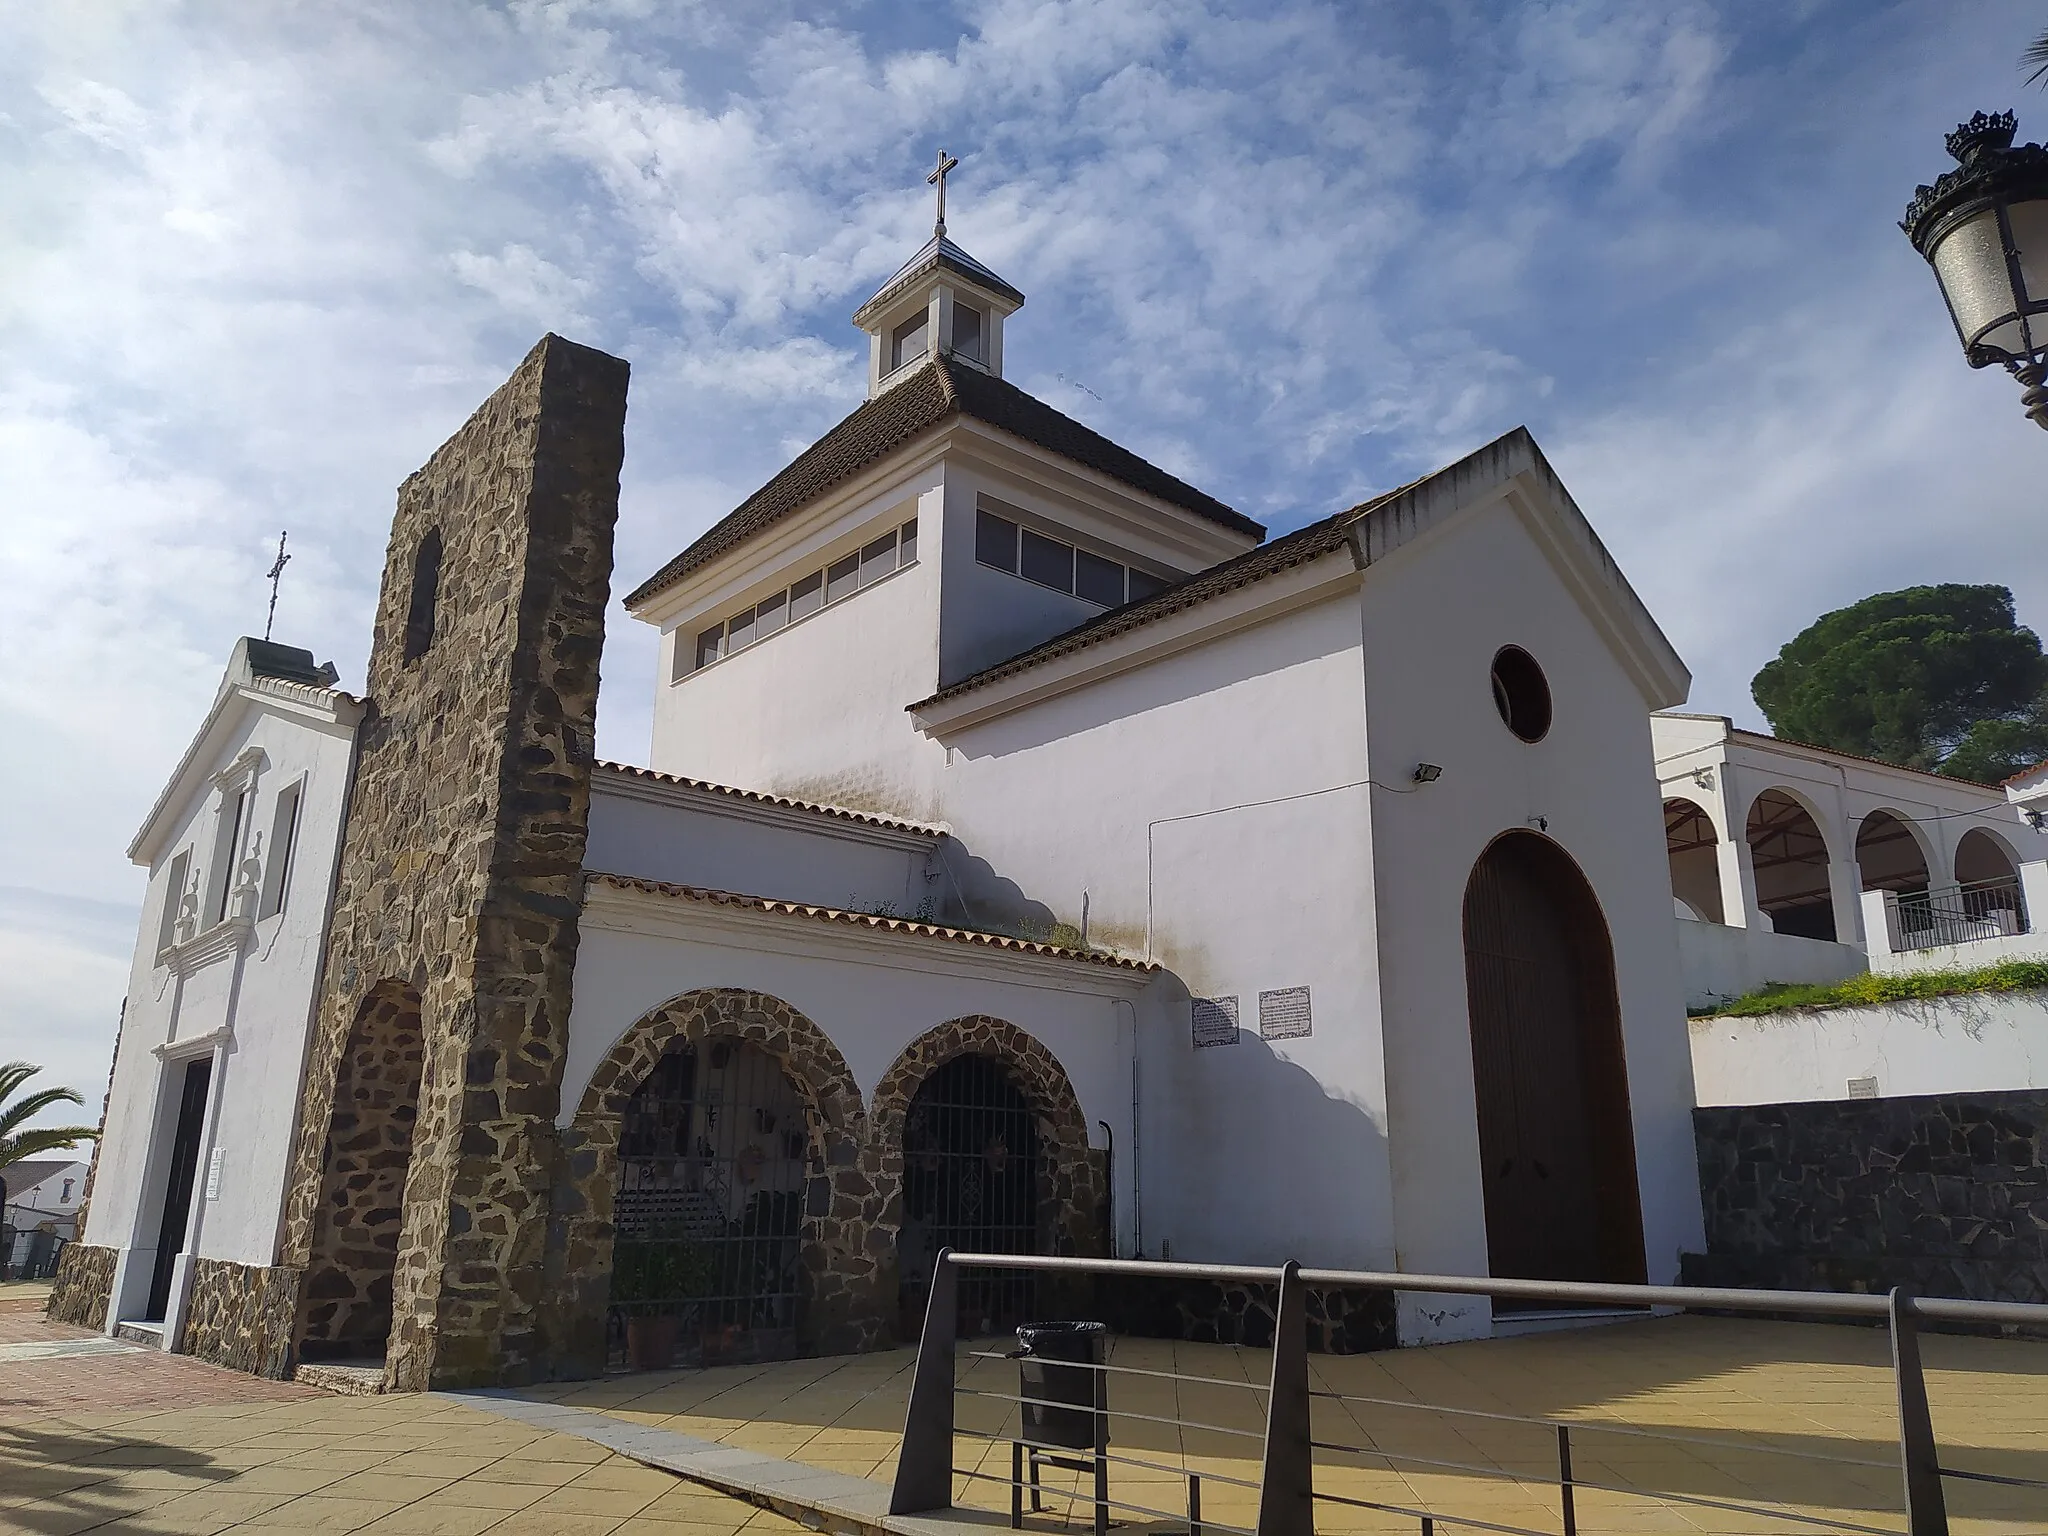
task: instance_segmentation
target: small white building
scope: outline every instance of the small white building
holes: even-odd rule
[[[128,1323],[175,1344],[196,1260],[263,1265],[273,1263],[288,1180],[287,1154],[294,1128],[361,702],[334,688],[335,672],[301,649],[245,638],[237,644],[210,711],[128,851],[149,873],[87,1225],[91,1242],[118,1250],[108,1327]]]
[[[0,1181],[6,1185],[3,1225],[15,1235],[15,1247],[24,1246],[29,1235],[45,1230],[67,1241],[76,1236],[76,1220],[83,1194],[87,1165],[75,1158],[22,1160],[0,1168]],[[13,1253],[0,1251],[0,1268],[15,1261]]]

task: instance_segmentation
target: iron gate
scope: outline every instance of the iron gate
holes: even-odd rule
[[[717,1040],[672,1050],[659,1061],[627,1105],[622,1119],[608,1346],[611,1365],[639,1369],[790,1358],[797,1354],[801,1210],[808,1132],[804,1103],[772,1057],[748,1042]]]
[[[1031,1254],[1039,1252],[1039,1151],[1035,1115],[1000,1061],[964,1054],[945,1063],[928,1076],[911,1103],[904,1124],[903,1223],[898,1242],[903,1336],[917,1337],[938,1251],[948,1247],[965,1251]],[[959,1287],[959,1327],[965,1332],[1003,1333],[1034,1315],[1035,1281],[1031,1272],[982,1272],[962,1277]]]

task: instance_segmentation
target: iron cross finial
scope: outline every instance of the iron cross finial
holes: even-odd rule
[[[936,213],[934,231],[935,237],[942,237],[946,234],[945,211],[945,179],[948,173],[957,167],[958,161],[941,148],[938,152],[936,167],[927,177],[927,182],[936,187]]]
[[[270,641],[281,576],[291,557],[286,552],[287,532],[281,531],[277,556],[267,574],[271,584],[271,591],[264,637],[265,642]]]

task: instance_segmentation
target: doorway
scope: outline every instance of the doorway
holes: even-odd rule
[[[673,1048],[656,1063],[624,1109],[621,1121],[610,1303],[607,1320],[608,1365],[638,1369],[757,1362],[795,1357],[799,1350],[803,1200],[811,1135],[804,1101],[776,1058],[755,1044],[735,1039],[714,1039]]]
[[[911,1101],[903,1128],[903,1219],[898,1238],[900,1327],[905,1338],[917,1338],[939,1250],[1028,1254],[1040,1252],[1040,1152],[1035,1114],[1002,1062],[987,1056],[963,1053],[931,1071]],[[967,1334],[1003,1333],[1032,1317],[1036,1292],[1029,1272],[970,1270],[959,1275],[958,1326]]]
[[[405,1222],[405,1198],[424,1062],[420,992],[407,983],[387,980],[378,984],[364,1000],[337,1067],[299,1346],[302,1360],[381,1361],[392,1327],[395,1275]]]
[[[1490,1273],[1496,1277],[1637,1283],[1646,1277],[1632,1122],[1611,943],[1596,896],[1573,860],[1557,844],[1532,832],[1512,831],[1493,841],[1474,867],[1465,892],[1463,922],[1471,1041]]]
[[[166,1318],[176,1262],[186,1240],[211,1078],[212,1060],[210,1055],[187,1062],[182,1080],[179,1110],[173,1139],[150,1289],[142,1320],[159,1323]]]

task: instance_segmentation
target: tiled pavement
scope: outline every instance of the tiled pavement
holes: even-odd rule
[[[200,1536],[285,1529],[418,1535],[731,1536],[799,1525],[618,1454],[604,1439],[653,1461],[773,1468],[745,1451],[783,1460],[782,1482],[878,1505],[894,1462],[911,1352],[565,1384],[485,1407],[443,1396],[344,1398],[268,1383],[176,1359],[70,1358],[65,1368],[181,1369],[206,1376],[207,1403],[102,1405],[85,1377],[72,1401],[12,1410],[23,1365],[0,1352],[0,1531],[62,1536],[89,1530]],[[1569,1421],[1580,1478],[1695,1498],[1758,1501],[1879,1530],[1899,1531],[1894,1408],[1883,1336],[1868,1330],[1676,1317],[1537,1338],[1313,1361],[1318,1388],[1379,1402],[1318,1401],[1317,1436],[1379,1453],[1324,1453],[1317,1484],[1381,1502],[1547,1532],[1560,1529],[1555,1490],[1536,1481],[1555,1466],[1551,1431],[1395,1405],[1430,1403]],[[1212,1523],[1250,1525],[1250,1494],[1214,1477],[1253,1474],[1256,1443],[1221,1432],[1258,1424],[1260,1395],[1242,1385],[1264,1377],[1268,1358],[1258,1352],[1123,1340],[1113,1363],[1204,1377],[1206,1382],[1113,1377],[1113,1406],[1212,1425],[1203,1431],[1119,1418],[1113,1450],[1204,1474],[1204,1513]],[[1936,1336],[1925,1339],[1935,1422],[1948,1465],[2021,1476],[2048,1476],[2048,1345]],[[1581,1489],[1581,1531],[1782,1533],[1811,1526]],[[1956,1536],[2048,1532],[2048,1494],[1951,1483]],[[1113,1495],[1165,1511],[1181,1507],[1183,1476],[1117,1466]],[[1418,1520],[1323,1504],[1320,1531],[1418,1531]],[[962,1434],[955,1464],[1006,1476],[1008,1449]],[[967,1361],[965,1385],[1012,1393],[1014,1368],[1002,1361]],[[1000,1432],[1006,1404],[963,1396],[961,1428]],[[1004,1508],[1005,1488],[959,1479],[955,1493],[970,1510]],[[1602,1422],[1655,1428],[1690,1439],[1661,1442],[1597,1430]],[[1869,1465],[1797,1462],[1781,1450],[1815,1451]],[[1126,1530],[1172,1530],[1173,1523],[1131,1513]]]
[[[1362,1401],[1317,1400],[1315,1438],[1379,1454],[1318,1452],[1317,1488],[1387,1505],[1555,1533],[1561,1526],[1557,1491],[1554,1429],[1427,1411],[1422,1403],[1569,1423],[1576,1478],[1624,1491],[1577,1490],[1578,1529],[1587,1532],[1781,1533],[1816,1527],[1681,1500],[1745,1502],[1886,1531],[1902,1530],[1895,1406],[1885,1335],[1872,1329],[1680,1317],[1509,1340],[1349,1357],[1311,1357],[1315,1388]],[[886,1480],[893,1469],[913,1356],[909,1352],[560,1385],[520,1395],[835,1471]],[[1256,1495],[1214,1475],[1256,1480],[1257,1439],[1224,1433],[1259,1426],[1262,1395],[1240,1384],[1263,1380],[1270,1358],[1256,1351],[1122,1339],[1111,1363],[1207,1379],[1201,1383],[1113,1375],[1112,1408],[1211,1426],[1202,1430],[1113,1417],[1113,1451],[1177,1470],[1112,1469],[1112,1496],[1163,1511],[1184,1509],[1186,1471],[1203,1472],[1203,1515],[1212,1523],[1249,1527]],[[1930,1399],[1945,1466],[2048,1479],[2048,1344],[1926,1335]],[[1950,1481],[1947,1495],[1956,1536],[2048,1532],[2048,1493]],[[1319,1503],[1317,1529],[1334,1532],[1419,1531],[1417,1517]],[[1008,1446],[961,1434],[955,1467],[1007,1479]],[[1009,1407],[993,1398],[960,1398],[959,1428],[1001,1435]],[[963,1386],[1014,1395],[1014,1367],[999,1359],[963,1362]],[[1007,1487],[956,1477],[956,1503],[985,1510],[1007,1509]],[[1655,1430],[1672,1439],[1621,1433],[1601,1425]],[[1169,1523],[1130,1513],[1132,1527]],[[1784,1451],[1838,1458],[1817,1463]],[[1046,1474],[1071,1489],[1073,1474]]]
[[[339,1397],[294,1384],[269,1382],[141,1348],[86,1355],[41,1353],[50,1344],[75,1348],[97,1336],[52,1325],[0,1295],[0,1534],[68,1536],[89,1531],[110,1536],[259,1536],[268,1532],[373,1533],[377,1536],[732,1536],[801,1536],[801,1527],[777,1515],[652,1469],[579,1438],[540,1430],[433,1396]]]

